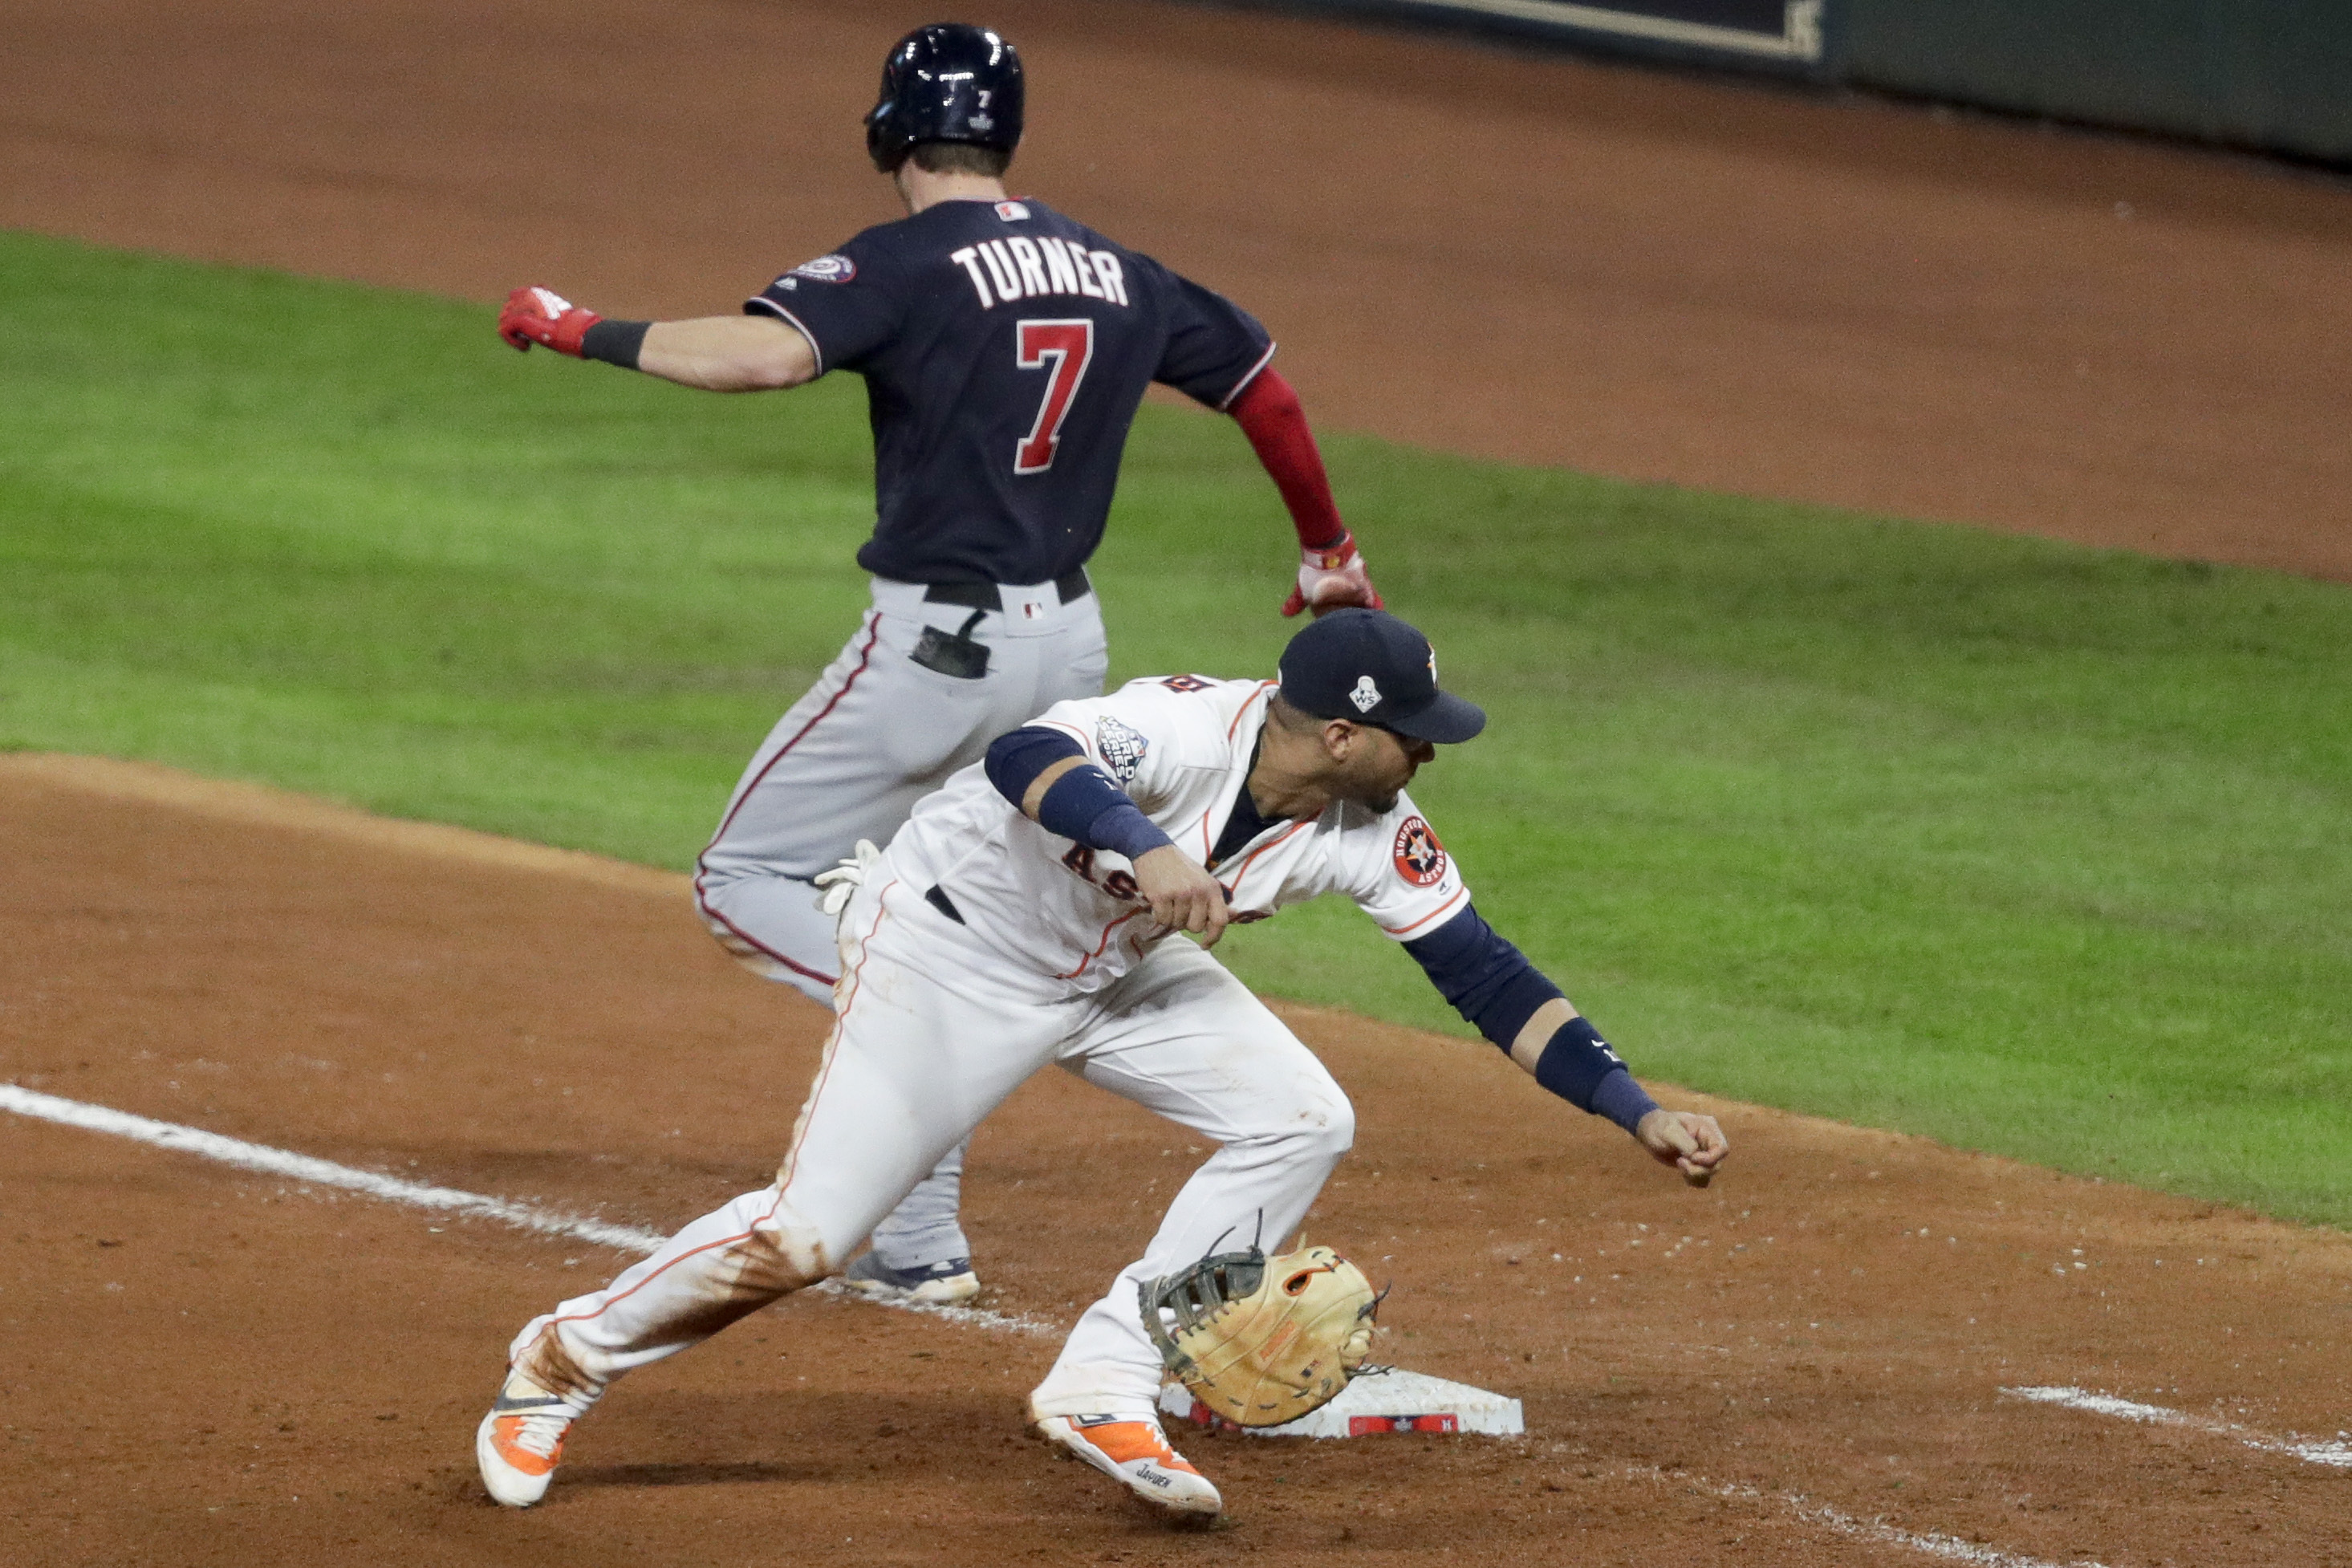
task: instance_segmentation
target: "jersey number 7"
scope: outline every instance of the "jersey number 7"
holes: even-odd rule
[[[1037,475],[1050,469],[1056,456],[1062,427],[1093,354],[1094,322],[1087,319],[1067,320],[1023,320],[1017,322],[1017,364],[1025,371],[1051,367],[1051,374],[1033,427],[1016,447],[1014,468],[1015,475]]]

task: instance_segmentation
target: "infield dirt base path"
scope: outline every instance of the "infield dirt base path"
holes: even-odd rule
[[[2352,187],[2212,155],[1793,95],[1257,15],[1119,0],[991,0],[986,17],[1020,42],[1031,69],[1031,131],[1013,183],[1230,293],[1266,319],[1317,420],[1440,448],[2352,578]],[[772,276],[897,213],[857,135],[887,42],[935,10],[909,0],[10,0],[0,67],[0,225],[491,300],[539,281],[620,317],[726,311]]]
[[[1488,1047],[1286,1008],[1358,1104],[1360,1139],[1308,1226],[1395,1282],[1377,1356],[1523,1398],[1527,1438],[1183,1439],[1227,1494],[1234,1522],[1213,1537],[1172,1536],[1024,1434],[1020,1399],[1052,1358],[1054,1336],[986,1331],[820,1297],[792,1300],[627,1382],[580,1429],[551,1500],[525,1515],[488,1504],[472,1475],[470,1436],[520,1322],[620,1266],[612,1251],[306,1189],[115,1138],[0,1115],[1,1327],[12,1352],[0,1377],[0,1559],[45,1564],[772,1563],[824,1555],[877,1562],[1404,1563],[1452,1552],[1472,1562],[1642,1565],[1704,1558],[1798,1567],[1937,1562],[1886,1531],[1985,1543],[1998,1563],[2342,1565],[2349,1473],[2198,1430],[2136,1426],[2003,1396],[2003,1386],[2076,1384],[2278,1433],[2332,1436],[2352,1405],[2352,1238],[1723,1101],[1736,1163],[1708,1192],[1689,1192],[1609,1128],[1550,1101]],[[0,1080],[400,1175],[666,1229],[771,1176],[812,1070],[825,1016],[722,957],[667,875],[129,764],[20,755],[0,766]],[[972,1157],[968,1218],[994,1310],[1065,1326],[1134,1250],[1202,1150],[1124,1102],[1049,1072],[984,1125]]]

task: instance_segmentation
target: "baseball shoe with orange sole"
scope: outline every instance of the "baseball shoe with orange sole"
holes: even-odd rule
[[[1193,1523],[1213,1520],[1222,1510],[1222,1499],[1216,1488],[1171,1447],[1156,1419],[1092,1415],[1041,1417],[1036,1424],[1041,1433],[1066,1455],[1081,1460],[1116,1480],[1152,1508]]]
[[[495,1403],[477,1429],[477,1458],[485,1488],[495,1500],[508,1507],[527,1508],[541,1500],[551,1483],[570,1428],[593,1401],[561,1395],[541,1386],[520,1370],[510,1370]]]

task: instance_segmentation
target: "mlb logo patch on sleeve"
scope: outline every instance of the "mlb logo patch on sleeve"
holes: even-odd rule
[[[1033,216],[1025,204],[1018,201],[1006,201],[994,205],[994,210],[1002,221],[1009,223],[1026,221]]]

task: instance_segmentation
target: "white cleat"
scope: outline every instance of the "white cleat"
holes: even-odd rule
[[[1203,1522],[1222,1512],[1222,1498],[1214,1486],[1170,1446],[1157,1420],[1097,1415],[1043,1417],[1037,1421],[1038,1430],[1059,1448],[1117,1480],[1141,1500],[1171,1515]]]
[[[485,1488],[495,1500],[508,1507],[527,1508],[541,1500],[550,1485],[570,1427],[586,1411],[587,1404],[549,1392],[518,1370],[510,1370],[496,1401],[477,1429],[477,1458]]]

